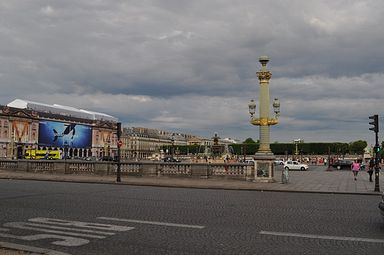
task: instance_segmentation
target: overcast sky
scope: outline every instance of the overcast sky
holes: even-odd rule
[[[280,98],[281,106],[280,124],[271,127],[271,142],[289,142],[299,138],[309,142],[324,142],[333,141],[350,142],[362,139],[374,144],[374,133],[369,131],[368,116],[381,113],[384,105],[383,95],[384,71],[384,1],[322,0],[139,0],[0,0],[0,104],[5,105],[17,98],[51,104],[55,103],[110,114],[120,119],[124,126],[139,126],[212,137],[216,131],[220,137],[231,137],[242,141],[249,137],[259,140],[259,127],[249,124],[248,101],[259,97],[259,82],[255,73],[260,69],[259,56],[266,55],[271,59],[267,67],[272,73],[270,84],[270,98]]]

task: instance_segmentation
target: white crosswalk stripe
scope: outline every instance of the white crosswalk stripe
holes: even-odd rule
[[[134,229],[134,227],[121,226],[117,225],[106,224],[90,222],[72,221],[60,219],[38,217],[30,219],[26,222],[12,222],[4,223],[3,226],[8,228],[0,228],[0,238],[1,237],[30,241],[45,239],[55,239],[52,244],[64,246],[80,246],[89,243],[89,238],[98,239],[103,239],[116,234],[116,232],[122,232]],[[30,230],[40,232],[39,234],[31,235],[32,234],[24,235],[16,235],[10,233],[12,229],[19,229]],[[6,233],[1,233],[2,232],[8,232]]]

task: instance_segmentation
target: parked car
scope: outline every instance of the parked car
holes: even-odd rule
[[[351,166],[353,162],[352,160],[337,160],[333,162],[332,167],[333,167],[339,170],[344,169],[351,169]]]
[[[297,161],[296,161],[289,160],[284,163],[284,168],[288,170],[298,170],[305,171],[309,169],[307,168],[309,168],[307,164],[303,164]]]
[[[253,160],[246,160],[243,162],[250,165],[254,165],[255,163],[255,161]]]
[[[274,163],[276,165],[284,165],[284,161],[279,159],[280,160],[275,160]]]
[[[82,158],[87,161],[97,161],[98,159],[98,158],[94,156],[91,156],[87,157]]]
[[[104,156],[100,159],[103,161],[118,161],[118,159],[116,155],[115,157],[109,156]]]
[[[383,201],[379,202],[379,206],[378,206],[383,219],[384,221],[384,192],[382,195],[382,200]]]
[[[181,161],[172,157],[166,157],[162,160],[165,162],[181,162]]]

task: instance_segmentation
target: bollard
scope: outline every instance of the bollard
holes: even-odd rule
[[[284,168],[282,171],[282,183],[284,184],[288,183],[289,177],[289,172],[288,168]]]

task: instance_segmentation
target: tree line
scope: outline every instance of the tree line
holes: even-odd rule
[[[328,153],[335,155],[357,154],[364,155],[364,150],[367,146],[367,142],[362,140],[359,140],[348,143],[337,142],[323,143],[320,142],[302,143],[297,144],[298,153],[305,155],[328,155]],[[237,144],[232,144],[228,145],[228,148],[231,153],[237,155],[252,155],[256,153],[259,147],[259,141],[255,141],[249,137],[243,143]],[[200,154],[205,152],[206,150],[205,146],[195,145],[187,145],[183,146],[177,145],[172,148],[169,146],[163,146],[163,150],[171,151],[172,149],[174,154],[182,155],[191,154]],[[270,144],[271,151],[276,155],[291,155],[296,153],[296,144],[292,143],[279,143],[275,142],[275,143]],[[211,149],[210,146],[207,147]]]
[[[305,143],[298,143],[297,145],[293,143],[274,143],[270,144],[271,151],[276,155],[291,155],[296,153],[296,145],[297,147],[297,153],[305,155],[320,155],[335,154],[339,155],[352,154],[364,154],[364,149],[368,146],[366,141],[359,140],[349,143],[336,142],[326,143],[317,142]],[[259,142],[249,143],[249,141],[241,144],[237,144],[231,145],[235,148],[236,154],[255,154],[259,147]]]

